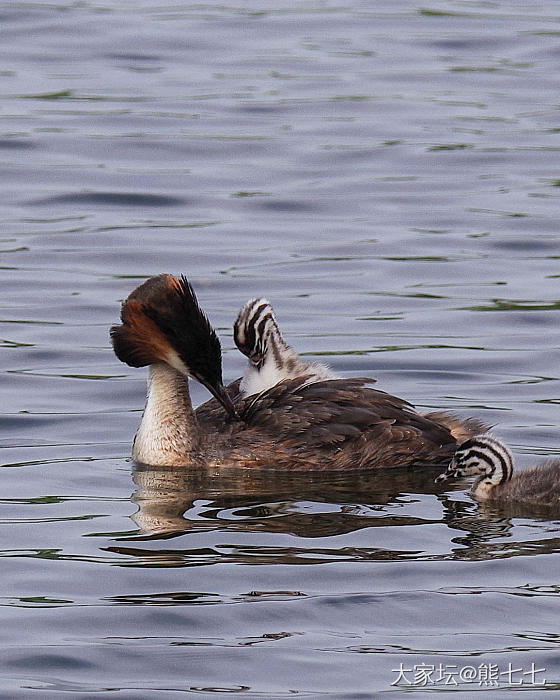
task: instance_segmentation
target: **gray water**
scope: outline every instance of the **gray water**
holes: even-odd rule
[[[10,2],[0,8],[1,359],[2,535],[0,698],[155,699],[187,696],[368,698],[381,696],[502,697],[519,690],[529,699],[560,687],[560,522],[542,513],[483,509],[466,494],[467,483],[434,486],[434,471],[325,475],[139,469],[128,459],[144,398],[146,373],[118,363],[108,343],[108,327],[117,321],[121,301],[143,278],[161,272],[186,273],[223,342],[225,380],[240,376],[245,362],[233,345],[231,327],[239,308],[250,296],[265,295],[272,301],[287,339],[308,359],[325,360],[342,376],[375,375],[380,387],[425,409],[444,408],[486,420],[511,445],[520,468],[558,454],[560,256],[558,215],[560,128],[559,94],[560,12],[557,2],[364,1],[241,2],[234,5],[149,2]],[[203,387],[192,387],[197,404],[208,398]]]

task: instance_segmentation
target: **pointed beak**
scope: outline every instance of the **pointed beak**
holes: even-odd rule
[[[442,473],[435,478],[435,483],[441,483],[451,479],[458,478],[463,475],[453,468],[450,467],[446,472]]]
[[[441,483],[453,478],[458,478],[458,474],[456,470],[456,465],[455,458],[453,457],[446,471],[438,475],[434,481],[434,483]]]
[[[222,405],[226,411],[229,418],[235,420],[240,420],[238,413],[229,395],[221,382],[217,383],[216,385],[212,385],[208,382],[201,378],[199,380]]]

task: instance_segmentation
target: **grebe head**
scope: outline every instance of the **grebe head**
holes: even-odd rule
[[[121,314],[122,325],[112,327],[110,333],[115,354],[123,362],[135,368],[158,363],[166,363],[182,374],[191,376],[205,386],[223,406],[230,416],[237,417],[234,406],[222,383],[221,347],[219,339],[199,305],[194,291],[185,277],[178,278],[170,274],[161,274],[147,280],[132,292],[122,305]]]
[[[240,311],[234,326],[234,341],[241,352],[247,356],[250,362],[256,369],[260,369],[264,364],[271,349],[277,352],[280,348],[287,349],[287,346],[282,337],[271,305],[265,298],[256,298],[249,301]]]
[[[451,478],[459,478],[472,475],[482,475],[482,480],[486,486],[491,487],[503,484],[511,478],[513,471],[513,458],[509,449],[501,442],[487,435],[478,435],[466,441],[459,446],[447,470],[436,478],[436,483],[445,481]]]

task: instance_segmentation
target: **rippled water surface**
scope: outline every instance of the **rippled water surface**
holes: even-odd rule
[[[136,468],[128,457],[143,403],[146,373],[118,363],[108,344],[108,327],[118,319],[120,301],[145,277],[163,271],[188,274],[223,342],[225,380],[240,376],[245,362],[232,343],[232,323],[241,304],[259,294],[271,299],[288,340],[308,358],[327,360],[341,376],[375,375],[380,387],[425,408],[446,408],[490,422],[514,450],[520,468],[559,453],[560,133],[559,91],[560,11],[556,2],[369,2],[357,0],[218,4],[145,2],[10,2],[0,9],[1,359],[2,548],[0,698],[162,698],[188,696],[369,698],[384,694],[501,697],[520,690],[529,698],[560,688],[560,520],[545,513],[481,508],[465,494],[466,483],[434,486],[434,471],[323,475]],[[204,388],[192,387],[196,403],[207,399]]]

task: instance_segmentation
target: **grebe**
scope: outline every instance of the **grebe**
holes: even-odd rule
[[[513,457],[507,446],[495,438],[485,435],[476,435],[459,446],[447,470],[436,478],[436,483],[450,479],[473,475],[480,475],[474,483],[470,493],[476,500],[498,502],[514,502],[526,505],[541,506],[555,506],[560,510],[560,460],[556,460],[513,473]]]
[[[285,341],[281,333],[272,306],[265,298],[256,298],[249,301],[240,311],[234,325],[234,340],[239,350],[248,357],[248,364],[240,384],[240,390],[244,396],[261,393],[283,380],[308,375],[308,383],[337,378],[327,365],[320,363],[305,363],[299,356]]]
[[[223,389],[219,340],[199,306],[194,292],[186,279],[164,274],[149,279],[132,292],[122,305],[121,324],[110,329],[115,354],[123,362],[133,367],[149,366],[148,394],[141,422],[133,442],[133,457],[136,461],[158,466],[193,465],[212,466],[223,464],[235,466],[319,470],[353,469],[444,464],[455,451],[457,442],[447,425],[420,415],[406,401],[366,386],[374,380],[365,378],[331,379],[309,383],[308,375],[286,379],[258,395],[245,398],[239,396],[239,380]],[[193,412],[189,390],[188,376],[202,383],[216,396]],[[462,428],[472,435],[487,428],[477,421],[466,421]]]

